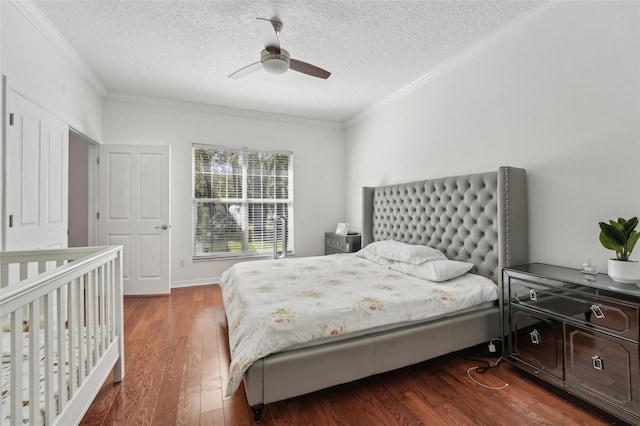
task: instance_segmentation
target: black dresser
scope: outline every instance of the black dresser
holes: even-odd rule
[[[640,377],[639,332],[640,289],[637,285],[616,283],[606,274],[587,275],[578,270],[538,263],[505,268],[503,286],[509,297],[504,325],[507,337],[506,360],[516,366],[632,424],[640,424]]]

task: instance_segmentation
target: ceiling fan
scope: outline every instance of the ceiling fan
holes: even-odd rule
[[[290,69],[305,74],[318,78],[327,79],[332,73],[308,63],[291,58],[289,52],[281,48],[278,36],[282,29],[282,23],[276,20],[270,20],[262,18],[256,18],[257,25],[259,34],[264,44],[265,48],[261,53],[261,60],[240,69],[229,75],[228,78],[238,79],[257,71],[261,68],[272,74],[283,74]]]

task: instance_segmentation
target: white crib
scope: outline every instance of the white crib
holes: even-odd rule
[[[3,425],[77,425],[112,370],[114,382],[120,382],[124,376],[124,354],[122,273],[122,246],[9,252],[0,252],[0,315],[3,327],[1,346],[2,358],[2,401],[0,416]]]

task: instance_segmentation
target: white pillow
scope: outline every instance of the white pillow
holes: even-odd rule
[[[423,279],[431,281],[440,282],[452,279],[462,275],[466,273],[473,268],[474,264],[466,262],[443,259],[426,262],[417,265],[400,262],[394,262],[390,267],[390,269],[401,272]]]
[[[360,250],[356,252],[356,256],[362,257],[378,264],[384,267],[389,268],[394,262],[394,261],[381,257],[365,249]]]
[[[418,264],[429,261],[441,259],[446,259],[446,256],[438,250],[424,245],[414,245],[392,240],[380,241],[369,243],[364,249],[380,257],[395,261],[413,264]]]

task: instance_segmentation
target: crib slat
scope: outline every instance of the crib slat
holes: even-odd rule
[[[77,308],[76,307],[77,315],[77,338],[78,350],[77,348],[79,370],[78,375],[78,382],[80,387],[84,382],[87,371],[85,357],[85,348],[84,342],[86,326],[84,319],[84,275],[78,279],[78,283]]]
[[[104,265],[101,265],[99,271],[100,269],[99,292],[99,328],[100,332],[99,336],[100,342],[99,344],[100,348],[100,355],[102,355],[106,349],[105,342],[106,333],[105,330],[105,300],[106,296],[105,291],[105,275],[106,273]]]
[[[91,288],[92,294],[90,303],[92,311],[91,318],[92,316],[91,333],[93,339],[92,346],[93,357],[98,360],[100,356],[99,349],[98,326],[99,317],[98,304],[99,291],[98,290],[99,277],[99,273],[97,269],[92,272],[92,284]]]
[[[55,392],[55,384],[53,378],[54,370],[55,354],[54,350],[55,334],[56,330],[54,326],[54,299],[53,294],[46,294],[44,298],[45,337],[44,354],[45,359],[44,364],[45,375],[44,390],[44,417],[45,425],[49,425],[53,423],[56,411],[54,396]]]
[[[103,268],[104,275],[102,284],[103,284],[102,292],[103,296],[101,301],[102,305],[103,318],[102,323],[102,344],[105,351],[108,347],[108,299],[109,277],[108,268],[106,263]]]
[[[37,300],[29,304],[29,347],[28,351],[29,369],[29,417],[32,424],[36,424],[36,420],[40,417],[39,403],[40,371],[40,360],[41,356],[40,351],[40,328],[39,324],[40,316],[40,301]]]
[[[12,369],[11,374],[11,406],[10,410],[11,416],[15,424],[23,424],[23,400],[22,396],[23,382],[23,319],[22,309],[18,309],[12,313],[11,318],[10,330],[11,360]]]
[[[69,399],[72,399],[76,392],[77,386],[77,377],[78,369],[76,352],[77,342],[77,334],[78,328],[76,311],[77,305],[77,287],[78,281],[74,280],[67,285],[69,298],[68,310],[68,329],[67,342],[69,375],[69,379],[67,384],[69,391]]]
[[[86,277],[86,338],[87,356],[89,357],[88,368],[88,374],[90,374],[95,365],[96,359],[96,355],[92,346],[94,331],[94,315],[95,311],[94,298],[94,280],[95,274],[92,270]]]
[[[109,333],[108,336],[108,345],[111,345],[114,339],[114,322],[113,320],[115,315],[113,302],[114,292],[113,286],[114,284],[114,262],[110,261],[107,265],[108,271],[108,287],[107,291],[108,293],[107,302],[108,308],[107,306],[108,319],[107,324]]]
[[[56,299],[57,313],[57,322],[56,326],[57,330],[56,340],[57,360],[58,365],[57,368],[58,374],[57,379],[58,408],[58,412],[62,412],[67,402],[67,394],[65,380],[66,361],[65,352],[65,323],[66,299],[63,294],[64,288],[58,288],[56,291],[57,301]]]
[[[95,347],[100,358],[103,354],[102,349],[102,334],[101,330],[102,322],[102,311],[101,306],[102,290],[103,270],[102,266],[96,270],[96,280],[97,278],[96,287],[96,305],[97,309],[96,314],[97,314],[96,327]]]

